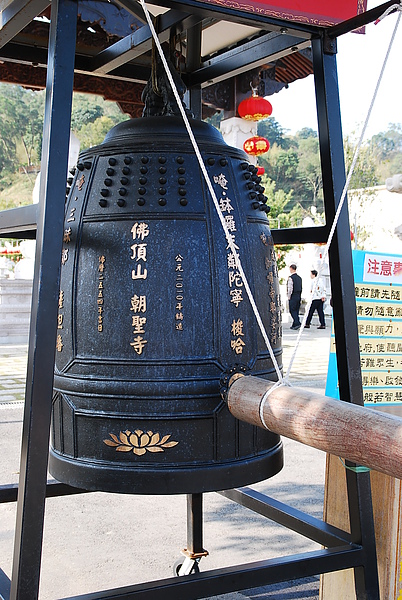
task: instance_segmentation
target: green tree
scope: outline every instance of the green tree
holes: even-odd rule
[[[266,202],[270,209],[268,216],[271,229],[295,227],[301,223],[302,217],[302,209],[298,206],[289,207],[293,204],[293,192],[285,193],[282,189],[276,190],[276,183],[267,176],[263,174],[261,184],[265,189],[265,195],[268,197]],[[277,256],[278,270],[284,269],[286,260],[286,254],[293,249],[293,245],[277,245]]]
[[[106,134],[112,127],[120,122],[130,118],[120,110],[116,103],[106,101],[102,98],[98,96],[90,96],[83,94],[74,94],[73,100],[72,117],[71,127],[81,143],[81,150],[100,144],[103,140]]]
[[[45,98],[45,91],[35,92],[17,86],[6,84],[0,84],[0,172],[1,176],[17,170],[19,166],[36,164],[40,162]],[[100,143],[109,129],[119,122],[129,118],[121,112],[116,103],[107,102],[100,97],[74,93],[73,98],[73,105],[71,121],[71,127],[85,147]]]
[[[300,199],[300,203],[304,206],[313,206],[323,211],[323,196],[322,192],[323,186],[322,180],[321,165],[318,140],[317,136],[313,130],[308,130],[316,135],[308,135],[299,139],[298,148],[298,176],[304,187],[305,191]]]
[[[44,92],[27,90],[19,86],[10,86],[6,84],[5,88],[3,93],[9,104],[9,108],[12,112],[11,117],[14,127],[14,138],[18,146],[23,147],[24,159],[23,163],[29,166],[38,162],[39,157],[37,153],[42,135],[43,126],[44,103],[45,99]]]
[[[19,129],[19,133],[26,159],[26,164],[29,166],[40,163],[43,129],[43,124],[45,97],[44,92],[32,92],[28,90],[24,95],[24,104],[23,114],[20,114],[19,123],[25,122],[25,127]]]
[[[17,162],[16,157],[16,144],[14,136],[14,126],[7,117],[7,112],[3,108],[2,104],[4,104],[0,98],[0,116],[1,114],[0,123],[0,173],[2,178],[6,172],[14,170]]]
[[[282,189],[285,193],[289,193],[294,187],[293,183],[297,179],[298,161],[298,156],[295,149],[286,150],[274,144],[268,153],[259,158],[259,162],[265,169],[270,178],[276,182],[276,189]]]
[[[316,131],[311,128],[305,127],[296,133],[297,138],[302,139],[314,138],[318,138],[318,135]]]
[[[393,154],[402,152],[402,124],[389,124],[387,131],[376,134],[371,138],[371,143],[377,156],[381,160],[388,160]]]
[[[268,215],[271,228],[286,228],[296,226],[299,221],[300,223],[301,211],[299,207],[289,208],[293,203],[293,192],[285,193],[282,189],[277,190],[276,182],[271,179],[266,175],[262,176],[261,184],[265,189],[264,193],[267,198],[266,204],[271,208]]]
[[[377,173],[378,161],[375,149],[369,140],[361,146],[349,187],[348,200],[348,206],[352,224],[356,214],[374,200],[376,193],[375,187],[378,183],[378,177]],[[344,141],[344,145],[346,172],[349,173],[356,150],[356,142],[352,139],[348,137]],[[362,226],[356,223],[355,230],[355,243],[358,249],[364,249],[366,243],[370,237],[370,233]]]
[[[1,176],[8,172],[16,171],[20,163],[30,166],[34,156],[37,160],[35,151],[38,146],[42,134],[43,124],[43,117],[41,113],[41,103],[37,96],[37,92],[28,91],[19,86],[0,84],[0,170]],[[20,161],[17,154],[19,146],[23,151],[24,160]]]
[[[357,189],[370,188],[377,185],[379,181],[377,173],[377,159],[372,145],[368,142],[361,145],[355,167],[351,179],[349,187],[351,189]],[[345,161],[346,171],[348,173],[351,167],[356,150],[357,144],[353,137],[347,136],[344,142]]]
[[[285,136],[285,131],[273,116],[269,118],[258,122],[257,127],[257,131],[258,135],[262,136],[268,139],[270,143],[271,147],[275,145],[285,150],[289,149],[291,146],[291,139]]]
[[[371,138],[371,142],[372,149],[377,159],[377,172],[379,180],[384,182],[386,178],[398,173],[402,172],[402,124],[390,124],[387,131],[375,135]]]
[[[383,181],[388,177],[390,177],[398,173],[402,173],[402,152],[399,152],[392,157],[385,165],[380,165],[380,176]]]
[[[83,127],[95,121],[95,120],[103,115],[103,110],[100,104],[100,102],[97,96],[88,95],[79,93],[75,93],[73,96],[72,110],[71,125],[72,130],[75,132],[79,131]]]
[[[71,125],[72,130],[77,134],[84,127],[88,127],[89,124],[93,123],[102,116],[110,117],[113,126],[114,125],[130,117],[123,113],[115,102],[106,101],[100,96],[78,93],[74,93],[73,98]]]
[[[103,141],[107,133],[115,125],[111,117],[101,116],[92,123],[84,124],[77,133],[77,137],[79,138],[81,146],[81,150],[84,150],[99,144]]]

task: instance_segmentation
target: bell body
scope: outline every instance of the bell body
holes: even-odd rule
[[[131,120],[114,127],[101,145],[80,155],[66,207],[62,261],[52,421],[52,436],[49,467],[54,478],[80,488],[113,492],[155,494],[193,493],[237,487],[271,477],[282,468],[282,443],[277,435],[238,421],[229,412],[220,394],[222,376],[240,368],[260,377],[276,380],[276,373],[259,330],[236,265],[186,131],[179,117],[157,117]],[[251,287],[279,364],[282,354],[279,289],[274,251],[266,214],[258,206],[258,191],[253,168],[242,151],[225,145],[219,132],[205,123],[193,121],[194,132],[226,222]]]

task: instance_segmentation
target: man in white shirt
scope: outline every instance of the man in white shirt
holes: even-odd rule
[[[305,328],[310,328],[310,324],[315,310],[317,310],[318,315],[320,323],[319,329],[325,329],[325,320],[323,308],[326,297],[326,295],[324,282],[320,277],[317,282],[316,280],[318,273],[316,270],[311,270],[311,277],[312,281],[311,285],[312,301],[305,325]]]

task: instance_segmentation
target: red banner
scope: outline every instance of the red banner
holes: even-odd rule
[[[330,26],[334,24],[351,18],[365,11],[367,6],[367,0],[336,0],[332,2],[323,2],[323,0],[275,0],[275,4],[261,0],[203,0],[210,3],[235,10],[250,12],[270,17],[320,26]]]

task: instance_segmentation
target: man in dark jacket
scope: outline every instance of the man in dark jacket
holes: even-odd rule
[[[292,317],[293,321],[292,325],[290,328],[294,330],[298,330],[301,326],[301,323],[299,317],[299,312],[301,301],[302,284],[302,280],[300,276],[296,273],[297,267],[295,264],[291,264],[289,268],[291,274],[288,279],[287,286],[287,295],[289,303],[289,311]]]

